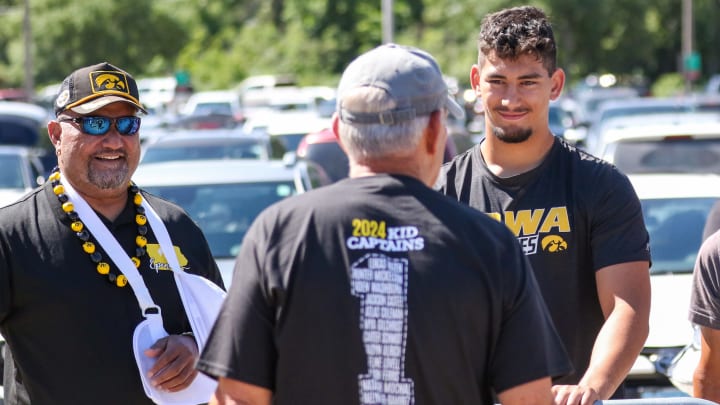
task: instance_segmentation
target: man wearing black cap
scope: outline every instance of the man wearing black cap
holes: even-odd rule
[[[55,103],[56,119],[48,123],[49,137],[56,150],[58,165],[48,182],[13,204],[0,210],[0,331],[7,341],[12,357],[5,365],[5,404],[149,404],[133,349],[133,333],[143,318],[135,291],[136,284],[128,285],[130,269],[142,280],[161,313],[164,329],[169,333],[139,355],[155,359],[146,381],[163,392],[178,392],[189,386],[197,374],[193,367],[199,353],[167,259],[156,247],[160,228],[165,227],[183,270],[204,276],[222,287],[220,275],[201,231],[181,208],[139,190],[130,180],[139,162],[140,145],[139,134],[141,105],[136,83],[130,74],[107,62],[76,70],[64,80]],[[158,218],[161,226],[152,225],[151,218]]]
[[[248,231],[236,262],[232,286],[197,368],[220,380],[213,403],[276,404],[492,404],[493,390],[504,404],[551,404],[550,377],[570,372],[569,363],[549,318],[531,272],[512,234],[501,224],[432,190],[444,154],[446,113],[461,114],[462,110],[450,99],[440,69],[432,56],[418,49],[386,44],[360,56],[347,67],[339,84],[337,113],[332,126],[350,160],[350,178],[279,203],[263,212]]]

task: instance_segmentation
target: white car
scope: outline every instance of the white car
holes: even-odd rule
[[[2,145],[0,148],[0,206],[5,206],[15,201],[20,197],[44,182],[44,168],[39,157],[39,152],[32,148],[23,146]]]
[[[168,130],[152,139],[148,139],[142,146],[141,163],[154,163],[162,161],[179,160],[235,159],[269,159],[270,153],[270,141],[267,135],[246,135],[239,129],[199,129],[195,130]]]
[[[604,146],[597,156],[613,164],[626,174],[639,173],[720,173],[720,119],[716,116],[709,118],[705,115],[693,115],[689,118],[674,122],[654,124],[650,121],[643,125],[614,128],[604,132]]]
[[[688,315],[693,270],[697,253],[701,244],[704,224],[711,207],[720,196],[720,176],[712,174],[637,174],[628,176],[642,204],[643,214],[650,238],[652,265],[650,271],[652,294],[649,335],[642,352],[628,375],[629,385],[649,381],[656,385],[670,386],[665,374],[672,358],[692,340],[693,330]]]
[[[180,113],[185,116],[222,115],[233,117],[239,122],[243,119],[243,109],[240,96],[236,91],[228,90],[219,90],[215,91],[206,91],[198,92],[190,96]]]
[[[235,257],[238,253],[245,233],[258,214],[270,205],[292,195],[299,193],[295,180],[295,171],[278,161],[244,160],[212,160],[180,161],[140,164],[132,179],[142,189],[176,203],[186,210],[202,229],[218,265],[226,287],[230,286]]]

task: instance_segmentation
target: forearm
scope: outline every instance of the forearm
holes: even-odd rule
[[[220,377],[218,387],[209,403],[211,405],[270,405],[272,400],[272,391],[262,387],[246,383],[233,379]]]
[[[597,391],[602,399],[609,399],[625,378],[641,351],[648,336],[649,328],[647,316],[636,313],[629,307],[616,308],[607,319],[596,339],[589,366],[579,384],[592,387]]]
[[[716,402],[720,402],[720,370],[707,370],[701,367],[697,368],[693,376],[693,396],[709,400]]]

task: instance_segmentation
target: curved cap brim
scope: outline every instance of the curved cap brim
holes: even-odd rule
[[[93,112],[105,106],[115,102],[124,102],[133,106],[142,112],[146,114],[148,113],[143,107],[131,100],[127,98],[119,96],[103,96],[71,108],[70,109],[75,112],[81,114],[88,114]]]

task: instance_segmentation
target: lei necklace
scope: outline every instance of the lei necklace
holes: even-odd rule
[[[101,253],[97,251],[94,243],[90,241],[90,234],[74,209],[74,206],[65,193],[65,188],[61,183],[59,169],[56,168],[49,177],[54,193],[57,197],[62,205],[63,212],[66,212],[71,221],[70,227],[75,233],[82,243],[82,248],[89,256],[92,262],[96,265],[96,269],[99,274],[107,276],[108,281],[118,287],[125,287],[128,282],[127,277],[122,274],[116,275],[110,272],[110,265],[104,261]],[[138,234],[135,239],[137,247],[135,254],[131,259],[137,269],[140,265],[140,258],[146,254],[146,248],[147,241],[146,236],[148,228],[146,227],[147,220],[144,207],[141,206],[142,202],[142,197],[139,192],[138,187],[130,181],[128,190],[134,194],[133,201],[136,212],[135,221],[138,226],[137,230]]]

